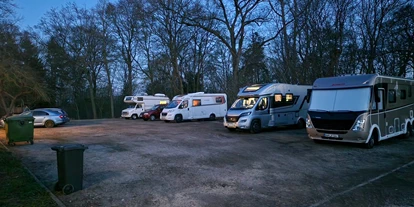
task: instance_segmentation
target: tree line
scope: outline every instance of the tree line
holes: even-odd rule
[[[414,61],[414,3],[408,0],[196,0],[119,0],[115,1],[101,0],[92,8],[88,9],[73,3],[48,11],[38,24],[30,30],[19,28],[15,12],[17,8],[12,0],[0,0],[0,115],[10,113],[16,106],[43,107],[62,107],[75,119],[119,117],[123,106],[123,96],[130,95],[164,93],[171,98],[175,95],[201,91],[210,92],[223,92],[227,94],[230,102],[234,101],[239,88],[250,84],[276,82],[296,84],[312,84],[316,78],[350,74],[376,73],[386,75],[412,78]]]

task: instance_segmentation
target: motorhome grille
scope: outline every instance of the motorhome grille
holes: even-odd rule
[[[167,116],[168,113],[162,113],[162,116]]]
[[[350,130],[355,121],[356,120],[337,120],[319,119],[312,119],[312,122],[315,128],[320,129],[339,130]]]
[[[226,116],[226,121],[229,122],[237,122],[239,118],[238,116]]]

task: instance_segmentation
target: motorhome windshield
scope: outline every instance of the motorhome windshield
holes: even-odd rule
[[[128,108],[142,108],[141,104],[140,104],[130,103],[132,104],[128,104]]]
[[[166,109],[171,108],[176,108],[181,102],[181,100],[174,100],[170,102],[165,108],[168,108]]]
[[[253,108],[259,98],[257,97],[251,97],[247,98],[240,98],[238,99],[234,102],[229,110],[234,110],[249,109]]]
[[[309,111],[328,111],[332,112],[357,111],[367,111],[369,107],[370,97],[371,88],[367,87],[363,88],[344,89],[328,90],[312,90],[311,100],[309,108]]]

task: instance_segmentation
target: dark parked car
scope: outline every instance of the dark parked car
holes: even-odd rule
[[[167,105],[163,104],[157,104],[159,105],[154,105],[150,110],[142,113],[142,117],[144,121],[150,120],[153,121],[160,118],[160,114],[162,111]]]

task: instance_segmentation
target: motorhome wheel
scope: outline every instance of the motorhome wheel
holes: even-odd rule
[[[182,115],[176,115],[174,119],[176,123],[178,123],[182,122]]]
[[[215,114],[211,114],[209,118],[210,121],[214,121],[216,118]]]
[[[135,114],[134,114],[130,117],[134,120],[135,120],[139,117]]]
[[[376,141],[374,140],[376,140],[378,135],[377,132],[374,131],[372,135],[368,141],[369,142],[365,143],[365,148],[370,149],[374,147]]]
[[[297,128],[301,129],[304,128],[305,128],[305,121],[303,119],[299,119],[297,123]]]
[[[250,131],[252,133],[259,133],[261,130],[261,125],[259,120],[255,119],[256,120],[253,120],[251,124]]]

